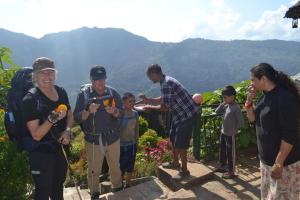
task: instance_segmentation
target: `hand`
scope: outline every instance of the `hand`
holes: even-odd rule
[[[283,165],[276,163],[272,166],[271,175],[271,177],[274,179],[280,179],[282,176],[283,169]]]
[[[89,112],[93,114],[95,114],[97,111],[100,105],[95,103],[91,103],[89,106]]]
[[[149,99],[147,98],[145,94],[139,94],[138,97],[143,100],[143,103],[148,104],[149,103]]]
[[[151,105],[145,105],[144,107],[143,105],[143,110],[148,110],[146,111],[150,110],[153,110],[155,108]]]
[[[64,131],[62,135],[58,140],[59,143],[66,145],[70,143],[70,132],[68,131]]]
[[[254,85],[252,84],[248,87],[247,92],[247,101],[248,101],[252,102],[255,96],[256,91]]]
[[[53,124],[57,123],[57,122],[65,117],[67,113],[65,110],[61,110],[60,112],[52,111],[50,115],[48,117],[48,121]]]
[[[144,94],[139,94],[138,97],[142,99],[147,99],[146,95]]]
[[[106,112],[115,116],[118,114],[118,108],[109,106],[108,106],[106,107],[105,108]]]
[[[67,112],[65,110],[61,110],[58,114],[58,121],[62,119],[66,116]]]

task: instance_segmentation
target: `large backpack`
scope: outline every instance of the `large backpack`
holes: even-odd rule
[[[20,150],[29,150],[30,143],[31,137],[28,130],[26,125],[23,121],[22,114],[22,100],[29,90],[35,90],[33,89],[32,74],[32,68],[28,67],[19,70],[15,74],[11,81],[11,87],[8,91],[6,99],[7,99],[7,104],[4,121],[5,127],[10,140],[14,142]]]

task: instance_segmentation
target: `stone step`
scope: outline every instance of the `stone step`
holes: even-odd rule
[[[187,165],[190,172],[190,176],[182,179],[180,180],[175,180],[171,177],[174,177],[178,172],[178,170],[164,168],[161,166],[158,167],[158,177],[160,181],[169,187],[172,191],[176,191],[182,189],[182,188],[187,189],[191,188],[191,187],[201,183],[203,183],[207,180],[213,178],[213,172],[212,170],[201,163],[196,161],[189,161]]]

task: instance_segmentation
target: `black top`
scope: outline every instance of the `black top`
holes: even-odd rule
[[[55,88],[58,94],[59,98],[57,101],[53,101],[48,98],[40,89],[36,88],[35,93],[27,93],[23,99],[23,118],[25,123],[34,120],[39,119],[39,125],[45,122],[50,113],[58,107],[58,105],[63,104],[67,105],[69,111],[70,110],[70,106],[67,94],[65,90],[61,87],[55,86]],[[67,116],[55,124],[54,124],[50,130],[40,141],[36,141],[33,139],[33,147],[35,151],[49,151],[58,150],[60,146],[57,140],[61,135],[66,128],[67,124]]]
[[[275,161],[280,148],[281,140],[282,140],[294,146],[283,164],[286,165],[285,166],[296,162],[300,160],[300,149],[299,126],[299,103],[296,99],[290,92],[285,89],[281,87],[276,87],[270,91],[265,93],[261,98],[257,104],[254,111],[255,113],[256,129],[258,148],[260,160],[265,164],[271,166],[273,165]]]

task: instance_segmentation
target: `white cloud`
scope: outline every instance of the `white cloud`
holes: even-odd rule
[[[196,24],[194,24],[194,28],[192,34],[195,37],[199,37],[212,39],[216,39],[227,40],[234,37],[235,33],[234,33],[236,25],[240,18],[240,14],[225,4],[224,0],[213,0],[210,4],[208,9],[203,12],[199,13],[197,17],[198,20]]]
[[[0,20],[0,27],[38,37],[42,37],[44,34],[75,29],[83,26],[104,28],[108,27],[123,28],[135,34],[143,36],[154,41],[177,42],[187,38],[202,38],[223,40],[242,39],[271,39],[300,40],[299,29],[291,29],[291,19],[283,19],[284,14],[288,7],[294,4],[296,0],[289,3],[289,5],[282,5],[277,9],[269,11],[265,11],[257,21],[241,21],[242,11],[235,10],[226,4],[225,0],[213,0],[209,1],[191,0],[188,1],[176,0],[85,0],[0,0]]]
[[[264,12],[259,20],[252,22],[246,22],[239,30],[239,37],[242,38],[257,40],[272,39],[295,40],[300,40],[300,34],[299,29],[292,29],[291,24],[292,19],[289,19],[283,18],[288,8],[287,6],[281,5],[278,9],[270,11],[266,11]]]

